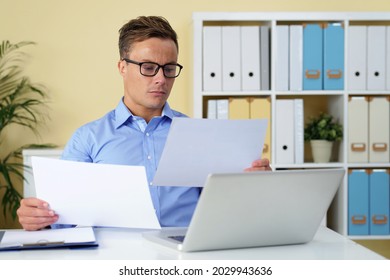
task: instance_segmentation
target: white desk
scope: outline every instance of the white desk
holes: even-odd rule
[[[353,260],[361,259],[366,260],[370,260],[374,259],[379,260],[384,258],[376,253],[371,251],[341,235],[325,227],[320,227],[313,241],[306,244],[297,245],[266,247],[244,249],[226,250],[203,252],[183,253],[151,243],[142,238],[142,231],[137,230],[104,228],[95,229],[96,236],[100,246],[95,248],[75,249],[28,250],[20,251],[0,252],[0,259],[7,260],[28,260],[32,259],[43,260],[49,259],[58,260],[65,260],[84,259],[95,260],[99,259],[126,260],[151,260],[155,259],[168,260],[184,259],[201,260],[221,260],[225,259],[238,260],[259,260],[263,259],[270,260],[289,260],[293,259],[302,260],[340,260],[344,259]]]

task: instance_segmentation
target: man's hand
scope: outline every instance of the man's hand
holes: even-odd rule
[[[20,223],[24,229],[29,231],[38,230],[54,223],[58,220],[58,215],[54,211],[49,208],[49,204],[46,202],[37,198],[31,198],[26,198],[21,200],[21,204],[18,210],[17,209],[17,214],[19,218]]]
[[[269,164],[269,160],[265,158],[264,159],[260,159],[253,161],[251,167],[246,168],[244,171],[272,171],[272,170]]]

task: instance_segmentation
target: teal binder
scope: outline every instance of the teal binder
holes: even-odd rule
[[[389,175],[385,169],[373,170],[370,176],[370,235],[390,235],[389,222],[390,203],[389,184]]]
[[[344,87],[344,26],[340,23],[330,23],[324,26],[324,52],[323,87],[324,90],[342,90]]]
[[[321,24],[304,24],[303,29],[303,90],[323,90],[323,29]]]
[[[366,172],[366,170],[362,170],[351,170],[348,176],[348,235],[368,235],[369,233],[369,176]]]

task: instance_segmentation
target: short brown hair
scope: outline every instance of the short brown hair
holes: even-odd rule
[[[177,35],[169,23],[166,19],[160,16],[142,16],[131,20],[123,26],[119,31],[119,52],[121,58],[125,58],[130,51],[134,43],[143,41],[150,38],[156,38],[169,39],[173,40],[178,50],[178,46]]]

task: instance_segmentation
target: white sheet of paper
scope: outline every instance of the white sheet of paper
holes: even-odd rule
[[[43,241],[48,242],[80,243],[87,242],[94,242],[96,241],[93,229],[90,227],[82,227],[78,228],[77,227],[73,228],[53,229],[45,229],[37,231],[13,230],[6,230],[2,239],[0,246],[7,247],[7,245],[14,244],[39,243]]]
[[[161,228],[155,213],[148,186],[145,168],[141,166],[134,166],[88,163],[38,157],[32,157],[32,164],[37,197],[48,202],[50,206],[59,216],[58,224],[73,224],[87,226],[99,226],[156,229]]]
[[[153,181],[153,186],[203,186],[209,173],[218,173],[241,172],[246,168],[249,167],[254,160],[261,158],[268,120],[264,119],[235,120],[201,119],[185,118],[174,118],[172,122],[165,146]]]

